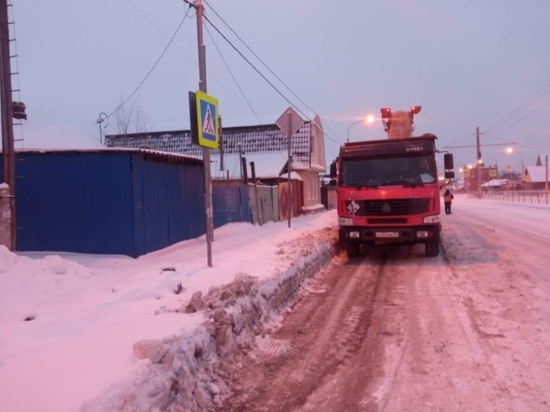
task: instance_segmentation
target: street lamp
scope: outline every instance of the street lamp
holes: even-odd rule
[[[372,123],[374,121],[374,117],[371,115],[366,116],[366,117],[356,121],[349,125],[348,129],[347,130],[347,141],[349,144],[349,133],[352,126],[356,124],[364,122],[368,123]]]
[[[523,152],[518,150],[517,152],[520,153],[521,157],[521,180],[523,184],[524,170],[524,161]],[[514,151],[512,147],[507,147],[505,150],[507,154],[511,154],[515,152]]]

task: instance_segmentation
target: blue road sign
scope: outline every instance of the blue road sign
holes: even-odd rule
[[[217,149],[219,145],[218,106],[218,101],[215,97],[210,96],[203,92],[197,90],[196,95],[197,125],[198,127],[197,133],[198,137],[198,144],[202,146]]]

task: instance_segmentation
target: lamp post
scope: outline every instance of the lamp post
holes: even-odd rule
[[[347,130],[347,143],[349,143],[349,134],[351,127],[355,125],[356,124],[364,122],[368,123],[372,123],[374,121],[374,117],[371,115],[366,116],[366,117],[356,121],[350,124]]]
[[[519,153],[521,154],[521,183],[523,187],[523,182],[525,173],[524,166],[524,161],[523,152],[520,151]]]
[[[521,180],[522,187],[523,189],[524,171],[524,159],[523,152],[519,150],[517,151],[521,156],[521,174],[520,172]],[[509,154],[515,153],[512,147],[507,147],[505,151]]]

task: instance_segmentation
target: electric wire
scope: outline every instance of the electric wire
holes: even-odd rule
[[[165,38],[169,40],[171,38],[160,28],[144,13],[138,8],[129,0],[127,0],[127,3],[143,18],[152,26]],[[209,73],[209,77],[213,80],[230,94],[238,100],[240,98],[231,89],[225,86],[224,82],[220,81],[216,77]],[[171,44],[181,52],[184,56],[190,60],[195,64],[197,64],[197,59],[188,53],[175,41]],[[189,14],[187,18],[194,18],[193,14]]]
[[[550,89],[544,93],[541,92],[550,86],[550,84],[544,86],[526,101],[516,108],[515,108],[500,119],[487,129],[483,132],[486,132],[496,127],[511,117],[514,113],[518,112],[532,100],[535,102],[539,100],[547,94],[550,93]],[[537,97],[537,95],[541,93],[543,94]]]
[[[112,116],[120,110],[137,92],[145,82],[150,75],[159,63],[172,43],[175,37],[179,31],[186,19],[191,8],[189,8],[181,21],[179,25],[161,54],[152,67],[143,79],[138,85],[128,98],[127,98],[114,110],[108,115],[108,118]]]
[[[283,93],[264,76],[230,41],[223,35],[215,25],[208,20],[206,16],[203,15],[203,18],[225,39],[231,46],[265,81],[284,99],[293,107],[305,117],[306,119],[315,124],[313,120],[309,119],[309,117],[293,104]],[[282,153],[279,154],[282,156]]]
[[[499,119],[499,120],[483,131],[479,134],[500,140],[505,140],[492,133],[487,133],[491,131],[503,133],[530,117],[550,104],[550,100],[537,107],[525,115],[521,116],[519,114],[521,110],[527,109],[528,106],[533,104],[544,98],[546,95],[550,94],[550,84],[547,84],[534,93],[531,97]],[[514,113],[518,113],[518,117],[516,121],[506,126],[502,124],[511,117]],[[470,135],[454,141],[457,143],[473,136],[475,134],[470,134]],[[446,146],[442,148],[456,148],[452,146]]]
[[[203,1],[214,13],[245,46],[263,65],[286,89],[311,112],[314,113],[316,112],[308,106],[300,97],[289,88],[283,80],[272,71],[269,67],[247,44],[216,11],[206,0]],[[217,27],[204,15],[205,20],[233,47],[258,74],[263,77],[265,81],[273,87],[289,104],[302,114],[305,118],[318,127],[322,128],[322,126],[317,124],[314,120],[311,119],[297,107],[278,90],[232,43],[231,43],[227,37],[223,35]],[[329,139],[340,145],[342,143],[333,139],[330,135],[325,133]],[[326,127],[331,131],[336,134],[330,127]]]
[[[207,32],[219,54],[222,60],[230,74],[237,87],[245,100],[250,109],[260,124],[262,124],[262,122],[254,109],[237,80],[230,68],[221,51],[214,39],[208,28],[208,26],[206,26],[206,28]]]
[[[281,97],[297,110],[305,117],[307,117],[300,109],[295,107],[295,105],[262,73],[253,65],[251,61],[247,58],[243,54],[224,34],[205,16],[202,17],[218,32],[218,33],[246,62],[275,90]]]
[[[311,111],[315,112],[293,92],[269,67],[248,45],[229,25],[216,11],[206,0],[204,2],[214,13],[244,45],[263,65],[275,78],[303,104]]]
[[[254,110],[246,96],[242,90],[237,80],[233,74],[226,61],[222,54],[220,49],[216,43],[210,31],[207,26],[205,26],[207,31],[219,54],[231,75],[237,86],[241,92],[249,107],[255,116],[259,123],[259,124],[263,124],[263,123],[257,114]],[[279,153],[282,158],[286,157],[281,153]]]
[[[170,36],[168,35],[160,28],[144,13],[138,8],[129,0],[127,0],[127,3],[143,18],[162,35],[165,39],[169,40]],[[184,55],[195,63],[197,63],[195,58],[190,55],[181,47],[174,41],[173,46],[180,50]],[[189,18],[193,18],[195,16],[188,15]]]

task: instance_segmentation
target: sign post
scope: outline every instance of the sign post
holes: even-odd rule
[[[203,147],[203,155],[205,190],[206,233],[208,266],[212,268],[212,246],[214,227],[213,221],[211,176],[210,163],[210,148],[218,148],[219,137],[218,116],[218,103],[216,99],[207,95],[206,60],[206,56],[205,47],[203,39],[203,18],[204,6],[201,0],[194,0],[193,7],[195,7],[197,16],[197,33],[199,68],[199,91],[189,94],[192,139],[197,139],[193,142]]]
[[[212,251],[211,243],[213,239],[213,226],[212,193],[210,170],[210,147],[215,149],[219,147],[219,119],[218,100],[201,91],[194,92],[189,92],[189,103],[190,113],[191,135],[192,143],[203,147],[203,158],[205,182],[205,196],[206,234],[207,244],[208,266],[212,267]]]
[[[291,176],[290,178],[292,161],[291,150],[291,143],[292,137],[300,128],[304,124],[304,120],[300,116],[291,106],[277,119],[275,123],[287,137],[288,141],[287,150],[287,167],[288,177],[287,200],[288,227],[291,228],[291,219],[292,211],[291,207],[292,203]]]

